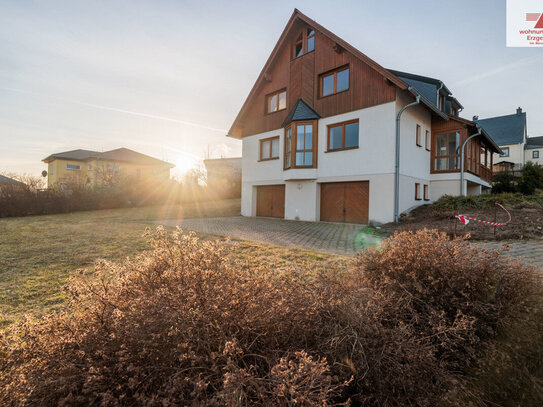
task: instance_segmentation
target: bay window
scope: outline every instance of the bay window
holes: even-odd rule
[[[316,155],[317,151],[316,146],[317,142],[316,127],[315,122],[294,122],[285,131],[285,143],[284,150],[285,154],[284,167],[285,169],[292,168],[312,168],[316,167]]]

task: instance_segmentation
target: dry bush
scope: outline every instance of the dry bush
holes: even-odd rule
[[[523,324],[531,326],[529,346],[539,341],[532,336],[543,324],[531,317],[541,311],[541,282],[534,269],[499,259],[499,252],[481,252],[465,241],[450,241],[446,236],[433,232],[402,233],[386,241],[383,248],[357,256],[348,270],[331,269],[321,273],[298,271],[278,272],[269,267],[252,267],[231,257],[232,244],[200,242],[192,235],[180,235],[179,231],[169,238],[162,229],[150,235],[153,251],[119,265],[101,261],[96,264],[93,276],[74,277],[67,289],[71,299],[67,312],[51,315],[40,321],[25,321],[3,337],[0,349],[0,405],[208,405],[213,406],[278,405],[319,406],[350,402],[355,405],[379,406],[468,404],[487,399],[488,388],[484,383],[490,376],[492,355],[507,358],[512,371],[517,368],[534,375],[524,359],[539,353],[513,343],[506,330]],[[526,385],[524,391],[535,400],[533,388]]]

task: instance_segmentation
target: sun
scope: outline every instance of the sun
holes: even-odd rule
[[[179,151],[176,156],[172,163],[175,164],[175,168],[172,169],[173,174],[177,176],[182,176],[184,175],[193,169],[197,168],[203,162],[202,158],[195,155],[187,152]]]

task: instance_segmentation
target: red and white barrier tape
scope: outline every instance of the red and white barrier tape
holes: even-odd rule
[[[471,220],[479,222],[493,226],[504,226],[508,224],[511,220],[511,215],[509,211],[507,211],[507,209],[497,202],[494,204],[500,207],[508,214],[508,218],[507,222],[503,223],[501,223],[486,221],[471,217],[464,215],[458,215],[460,214],[455,215],[455,219],[456,218],[462,223],[466,225],[468,224],[470,220]]]

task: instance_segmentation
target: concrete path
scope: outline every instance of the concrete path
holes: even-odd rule
[[[238,216],[236,217],[206,218],[178,220],[165,220],[158,223],[170,226],[179,226],[185,230],[191,230],[202,233],[223,236],[229,236],[235,239],[246,240],[283,246],[307,249],[313,251],[352,256],[355,252],[376,245],[381,239],[375,235],[373,230],[362,225],[337,223],[292,221],[288,220],[265,218],[250,218]],[[543,241],[506,241],[511,247],[508,254],[539,266],[543,268]],[[501,242],[483,242],[479,243],[482,247],[493,248],[500,247]]]

